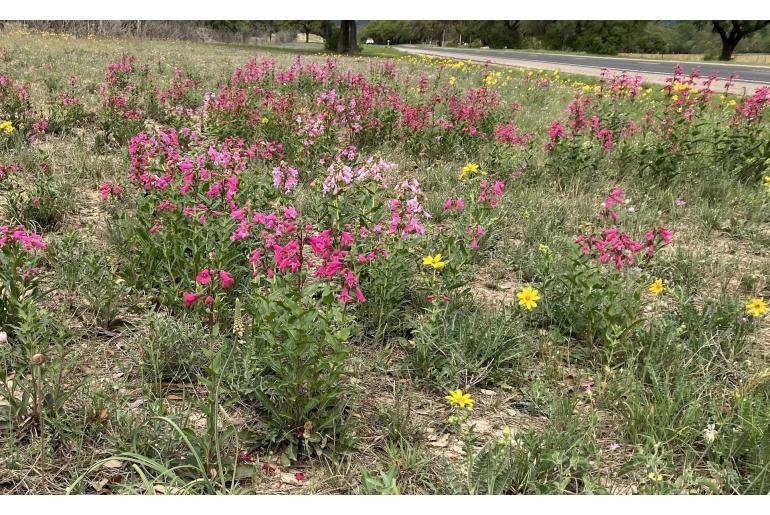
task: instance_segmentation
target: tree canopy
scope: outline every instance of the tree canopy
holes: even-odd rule
[[[691,21],[579,20],[539,21],[429,21],[379,20],[369,22],[361,31],[361,38],[372,38],[376,43],[389,44],[427,43],[441,45],[467,45],[473,47],[488,46],[492,48],[528,48],[550,50],[579,51],[602,54],[615,54],[621,52],[648,53],[703,53],[709,56],[729,59],[740,43],[740,50],[747,52],[770,52],[770,21]]]

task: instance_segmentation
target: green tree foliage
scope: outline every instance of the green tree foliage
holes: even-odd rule
[[[734,52],[739,41],[743,52],[770,52],[770,21],[688,21],[586,20],[531,21],[479,20],[461,21],[379,20],[370,22],[361,31],[362,38],[372,38],[378,44],[426,44],[499,48],[531,48],[549,50],[575,51],[612,55],[620,52],[641,53],[700,53],[725,59]]]
[[[531,22],[527,26],[529,36],[540,41],[543,47],[554,50],[582,51],[600,54],[615,54],[630,47],[629,42],[643,33],[648,21],[618,21],[596,20],[591,21],[571,20],[563,20],[561,21]]]
[[[711,21],[713,32],[719,35],[722,43],[722,47],[719,58],[721,60],[729,61],[731,58],[739,42],[748,35],[761,30],[770,25],[770,21]]]
[[[442,21],[436,20],[426,21],[380,20],[370,22],[362,31],[362,38],[373,38],[377,44],[385,44],[389,41],[392,44],[426,43],[440,45],[448,44],[455,45],[477,42],[477,46],[489,46],[493,48],[520,48],[522,41],[522,35],[519,21]]]
[[[282,23],[282,28],[289,30],[295,30],[305,35],[305,43],[309,43],[310,36],[311,34],[323,37],[327,34],[327,26],[332,22],[315,20],[290,20]]]

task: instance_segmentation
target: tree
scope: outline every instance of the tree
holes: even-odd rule
[[[359,50],[357,39],[357,30],[355,21],[350,21],[344,20],[340,22],[339,36],[337,43],[337,51],[340,53],[357,53]]]
[[[309,43],[309,37],[311,33],[325,38],[325,29],[324,22],[312,20],[292,20],[284,22],[283,27],[290,30],[297,30],[305,35],[305,43]]]
[[[745,36],[758,31],[769,25],[770,21],[712,21],[712,31],[720,36],[722,43],[722,47],[719,59],[725,61],[730,60],[738,44]]]
[[[423,42],[418,35],[418,22],[399,20],[375,20],[367,24],[362,30],[362,37],[367,38],[372,37],[378,44],[386,44],[389,40],[392,45],[414,42]]]
[[[536,38],[544,48],[556,50],[568,50],[611,55],[630,47],[630,43],[638,39],[645,29],[649,22],[645,21],[625,20],[560,20],[558,21],[548,21],[528,22],[525,27],[529,35]]]

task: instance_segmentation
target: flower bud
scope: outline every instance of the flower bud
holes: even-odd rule
[[[45,355],[41,353],[38,353],[32,356],[32,363],[38,365],[44,363],[47,359]]]
[[[7,333],[4,331],[0,331],[0,344],[2,344],[7,343],[8,339]]]

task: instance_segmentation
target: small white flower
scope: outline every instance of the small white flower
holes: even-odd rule
[[[0,331],[0,344],[6,343],[8,339],[7,333],[4,331]]]
[[[709,424],[703,432],[705,440],[707,444],[712,444],[717,438],[719,434],[715,428],[715,424]]]

